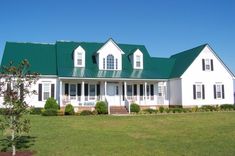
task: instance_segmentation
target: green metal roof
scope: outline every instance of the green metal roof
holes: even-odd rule
[[[6,44],[4,53],[1,65],[6,65],[10,61],[17,63],[24,59],[28,59],[31,65],[31,71],[38,72],[43,75],[56,75],[60,77],[92,78],[120,78],[143,79],[166,79],[179,77],[183,74],[206,45],[202,45],[198,47],[173,55],[169,58],[165,58],[151,57],[148,52],[144,45],[122,44],[117,44],[118,46],[125,54],[122,55],[122,71],[117,71],[99,70],[96,61],[95,57],[96,53],[105,43],[84,42],[70,42],[58,41],[54,44],[25,43],[7,42]],[[73,52],[79,45],[85,50],[86,54],[85,59],[85,68],[74,67],[73,60]],[[129,57],[137,48],[143,53],[144,69],[140,70],[135,69],[134,70]]]
[[[5,46],[4,54],[3,55],[1,65],[6,65],[11,61],[16,64],[20,63],[22,60],[26,59],[29,61],[30,65],[30,70],[34,72],[37,72],[44,75],[57,75],[56,58],[55,44],[47,44],[29,43],[25,43],[7,42]]]
[[[175,62],[175,63],[171,71],[172,71],[170,77],[171,78],[177,78],[181,76],[187,69],[192,63],[195,59],[205,47],[208,44],[204,44],[197,47],[181,52],[171,56],[170,59],[174,60]]]

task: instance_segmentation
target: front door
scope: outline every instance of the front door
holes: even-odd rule
[[[107,86],[107,91],[108,101],[111,106],[120,106],[120,100],[119,91],[119,87],[118,83],[108,83]]]

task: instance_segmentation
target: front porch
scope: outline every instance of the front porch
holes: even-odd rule
[[[97,101],[105,101],[108,107],[108,111],[110,114],[110,107],[115,106],[119,106],[126,107],[127,111],[130,112],[130,103],[136,103],[143,107],[155,107],[158,105],[168,105],[167,92],[167,83],[163,81],[155,81],[151,80],[147,81],[135,80],[123,80],[125,81],[117,80],[95,80],[89,79],[91,80],[71,79],[60,79],[60,100],[59,102],[61,107],[65,107],[69,103],[75,107],[76,111],[80,111],[86,108],[93,110]]]

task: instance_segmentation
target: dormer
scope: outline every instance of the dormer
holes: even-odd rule
[[[111,39],[110,39],[97,51],[96,56],[97,63],[99,67],[99,70],[122,70],[122,56],[124,53],[115,42]]]
[[[80,46],[78,46],[74,51],[73,55],[75,56],[73,56],[74,60],[74,67],[85,67],[85,50]]]
[[[143,59],[143,54],[139,49],[135,49],[131,55],[130,53],[130,59],[134,70],[135,69],[143,69],[143,62],[144,64]]]

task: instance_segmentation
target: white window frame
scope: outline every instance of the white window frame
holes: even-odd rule
[[[74,50],[73,58],[74,60],[74,67],[85,67],[85,50],[80,46],[78,47]]]
[[[115,69],[115,58],[114,55],[110,54],[107,55],[107,57],[106,57],[106,68],[107,70],[114,70]],[[108,57],[112,57],[109,59]],[[111,59],[112,58],[112,59]]]
[[[136,55],[135,62],[136,69],[137,68],[141,68],[141,56],[140,55]]]
[[[49,82],[46,82],[42,83],[42,101],[46,101],[47,99],[51,97],[51,83]],[[45,99],[44,92],[45,94],[45,85],[48,85],[48,91],[47,91],[49,95],[48,94],[48,98]]]
[[[196,99],[203,99],[202,90],[202,84],[196,83],[198,84],[195,84],[196,90],[195,88],[196,93],[195,91],[196,97]]]
[[[78,66],[82,66],[83,64],[83,53],[79,52],[78,51],[76,55],[77,55],[76,61],[77,65]]]
[[[206,60],[205,58],[205,71],[211,71],[211,60],[207,58]]]
[[[216,99],[222,99],[222,84],[215,84],[216,87],[215,87],[215,90],[216,90]],[[218,95],[220,95],[218,96]],[[220,96],[220,97],[219,97]]]

